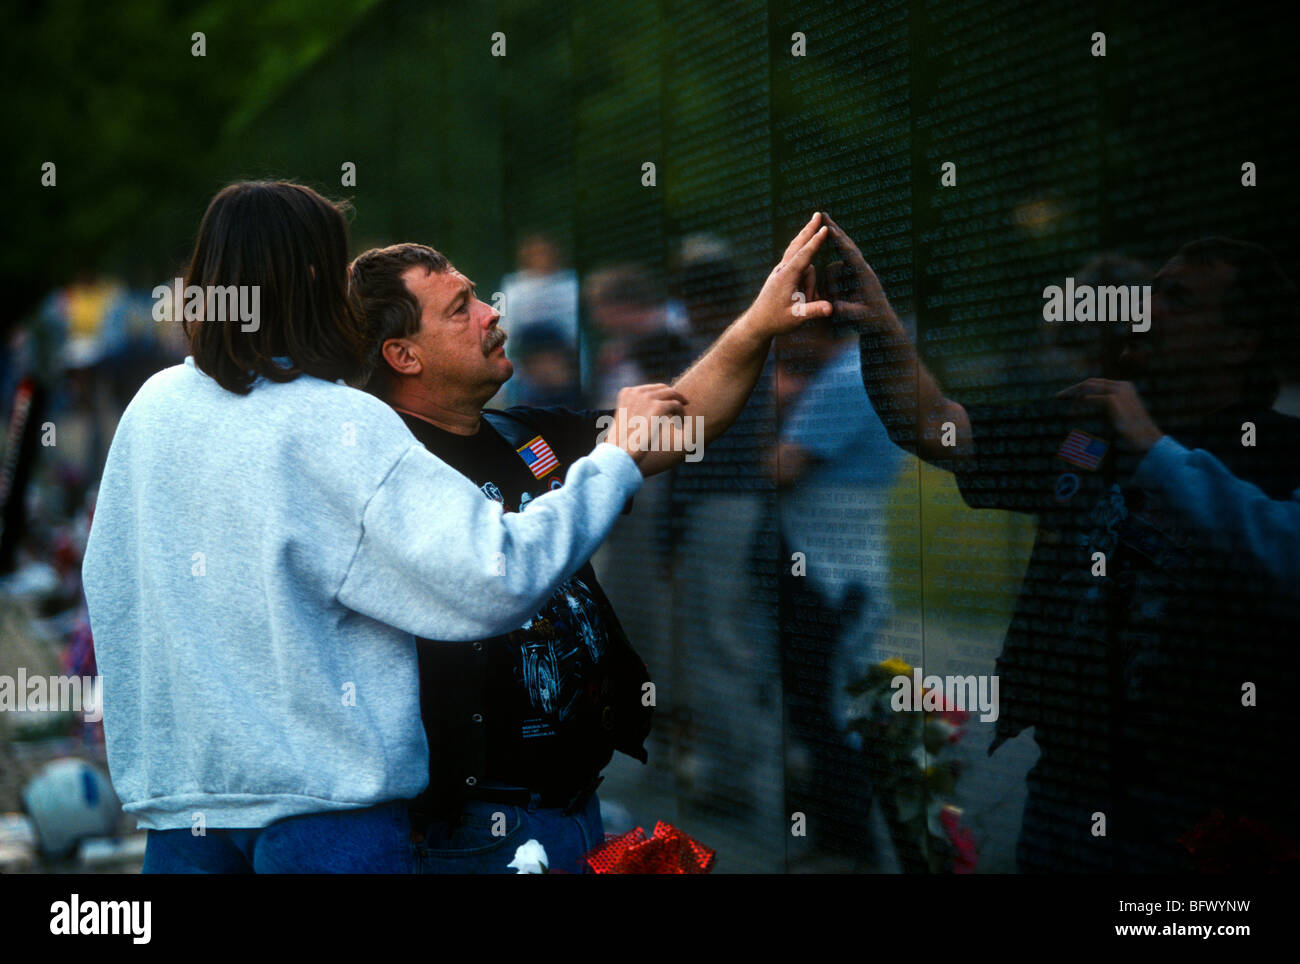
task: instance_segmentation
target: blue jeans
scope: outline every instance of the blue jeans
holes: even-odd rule
[[[262,828],[238,829],[208,829],[204,835],[195,836],[190,829],[149,830],[143,874],[358,873],[410,874],[412,870],[408,801],[398,801],[369,808],[318,813],[284,819]]]
[[[462,821],[456,826],[436,819],[423,828],[423,839],[413,843],[416,874],[516,874],[519,870],[507,866],[515,860],[516,849],[532,838],[546,849],[549,870],[571,873],[584,873],[581,856],[605,841],[597,796],[593,793],[584,806],[569,816],[563,809],[541,808],[535,793],[527,807],[480,800],[467,801],[462,814]]]

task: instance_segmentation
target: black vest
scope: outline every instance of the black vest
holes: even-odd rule
[[[422,672],[421,687],[433,687],[437,698],[425,701],[425,726],[430,738],[430,786],[417,802],[415,811],[449,820],[459,813],[472,789],[482,783],[489,768],[487,733],[475,714],[486,704],[487,676],[491,663],[486,642],[470,644],[437,643],[432,660],[427,649],[421,660],[432,663],[432,672]],[[608,647],[598,666],[595,683],[599,696],[593,709],[558,726],[558,737],[572,744],[574,752],[591,760],[593,771],[586,776],[594,778],[617,750],[645,763],[648,757],[643,744],[652,726],[653,706],[646,705],[646,684],[650,682],[648,669],[636,652],[598,582],[591,587],[608,640]],[[516,451],[540,435],[536,427],[516,414],[486,410],[482,416]],[[581,790],[580,785],[529,787],[552,795]],[[568,468],[566,454],[551,448],[560,464],[552,474],[561,479]]]

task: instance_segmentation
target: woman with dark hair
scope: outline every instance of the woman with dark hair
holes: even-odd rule
[[[251,324],[213,325],[189,318],[184,322],[196,366],[229,391],[247,395],[257,376],[284,383],[304,373],[328,380],[364,381],[365,334],[362,319],[348,293],[348,242],[343,206],[330,203],[308,187],[282,182],[234,183],[216,194],[201,225],[184,286],[208,291],[230,285],[257,287],[259,315]],[[276,358],[292,358],[292,365],[277,364]]]
[[[508,513],[420,445],[389,405],[344,383],[363,381],[366,336],[348,292],[346,224],[339,208],[308,188],[280,181],[231,184],[214,198],[204,216],[186,278],[185,321],[193,357],[150,378],[123,413],[108,457],[82,571],[103,686],[108,761],[118,796],[149,834],[146,872],[405,872],[411,866],[406,800],[425,789],[428,771],[413,635],[460,642],[492,637],[518,627],[595,550],[641,481],[637,454],[604,443],[571,467],[563,488],[534,500],[526,514]],[[663,387],[635,389],[633,412],[681,414],[680,395]]]

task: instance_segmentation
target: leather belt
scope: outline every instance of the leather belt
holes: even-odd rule
[[[501,803],[528,808],[536,794],[538,807],[546,809],[563,809],[566,815],[572,815],[584,807],[604,778],[598,775],[575,792],[565,791],[538,791],[523,787],[518,787],[480,784],[467,791],[467,799]]]

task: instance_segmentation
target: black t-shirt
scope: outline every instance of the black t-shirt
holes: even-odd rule
[[[1274,739],[1294,728],[1296,607],[1199,538],[1175,525],[1158,496],[1131,483],[1137,459],[1116,449],[1107,427],[1097,419],[1072,415],[1066,403],[1053,400],[1030,406],[969,406],[975,454],[951,465],[967,505],[1032,513],[1039,519],[1036,541],[997,668],[1000,679],[999,741],[1033,725],[1037,742],[1058,761],[1067,760],[1073,776],[1090,793],[1140,800],[1158,823],[1186,826],[1217,806],[1291,823],[1295,819],[1290,766],[1274,759]],[[1275,499],[1287,499],[1300,483],[1300,420],[1269,410],[1241,406],[1222,410],[1174,438],[1187,447],[1205,449]],[[1242,706],[1246,681],[1258,687],[1257,706]],[[1255,426],[1255,446],[1242,445],[1244,422]]]
[[[599,732],[598,691],[602,670],[623,637],[588,561],[558,588],[539,613],[513,633],[473,643],[418,640],[422,713],[430,747],[430,789],[424,801],[445,800],[463,787],[466,777],[553,793],[576,792],[605,766],[612,755],[607,736]],[[399,412],[414,435],[429,451],[478,485],[486,497],[501,502],[507,511],[526,510],[528,502],[561,485],[569,465],[595,447],[601,412],[519,407],[507,411],[527,424],[528,440],[539,434],[545,445],[534,445],[530,467],[512,445],[484,417],[476,434],[461,437],[421,419]]]

